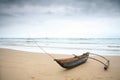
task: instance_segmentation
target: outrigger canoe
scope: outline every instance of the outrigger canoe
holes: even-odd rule
[[[79,56],[73,55],[75,56],[71,58],[61,59],[54,59],[54,61],[55,61],[62,67],[68,69],[70,69],[80,65],[84,63],[88,60],[88,58],[95,60],[103,64],[104,66],[104,70],[107,70],[109,66],[109,60],[108,60],[104,57],[100,55],[92,53],[87,52]],[[96,55],[100,57],[101,57],[107,61],[106,63],[103,62],[95,58],[89,57],[89,54]]]

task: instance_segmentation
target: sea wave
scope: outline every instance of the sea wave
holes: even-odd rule
[[[107,38],[103,39],[105,38],[100,39],[102,38],[98,39],[94,38],[3,38],[1,39],[0,37],[0,47],[3,47],[1,48],[6,47],[8,48],[11,47],[9,48],[13,47],[13,48],[17,47],[19,50],[19,48],[23,48],[28,47],[26,48],[32,49],[38,47],[35,43],[37,43],[39,46],[40,47],[51,50],[53,50],[57,49],[65,51],[66,50],[70,50],[68,51],[74,50],[78,50],[91,51],[89,50],[94,51],[105,51],[115,54],[113,53],[117,53],[116,52],[120,54],[120,40],[119,38],[115,39],[117,38],[113,39],[115,38],[109,39]],[[107,54],[106,52],[105,54]]]
[[[107,47],[114,48],[120,48],[120,45],[116,45],[118,46],[109,46]]]

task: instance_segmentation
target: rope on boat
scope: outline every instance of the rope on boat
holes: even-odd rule
[[[49,56],[53,59],[55,59],[52,55],[48,53],[39,45],[38,45],[36,41],[33,42],[37,45],[37,48],[38,46],[40,50],[41,49],[45,54]]]

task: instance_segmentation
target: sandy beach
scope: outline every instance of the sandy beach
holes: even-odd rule
[[[36,53],[32,52],[18,51],[18,50],[2,49],[1,47],[0,52],[0,80],[120,80],[120,56],[106,56],[110,61],[110,66],[108,70],[106,72],[103,68],[104,66],[98,62],[94,61],[90,59],[85,63],[79,66],[69,70],[67,70],[59,66],[53,59],[48,56],[44,54]],[[52,55],[57,58],[68,57],[72,57],[69,55],[65,55],[54,54]]]

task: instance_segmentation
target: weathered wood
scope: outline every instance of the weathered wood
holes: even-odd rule
[[[77,66],[86,62],[88,58],[89,54],[90,53],[84,53],[84,54],[80,56],[76,56],[72,58],[62,59],[54,59],[61,67],[69,69]]]

